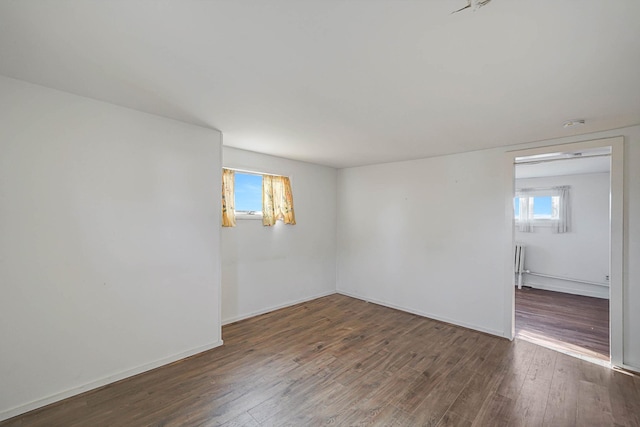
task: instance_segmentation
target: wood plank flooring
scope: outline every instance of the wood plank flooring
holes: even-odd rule
[[[566,352],[573,353],[605,361],[609,361],[609,300],[530,288],[524,288],[520,290],[516,289],[516,336],[525,339]]]
[[[640,426],[640,379],[577,359],[519,339],[510,341],[336,294],[226,326],[223,330],[224,346],[193,357],[81,395],[4,422],[1,426],[309,426],[329,424],[341,426],[369,425],[392,426]]]

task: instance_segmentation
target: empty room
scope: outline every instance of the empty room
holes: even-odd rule
[[[638,1],[381,0],[307,1],[0,0],[0,426],[518,426],[640,426],[640,34]]]

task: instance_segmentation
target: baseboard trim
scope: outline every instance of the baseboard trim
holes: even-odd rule
[[[395,309],[413,314],[432,319],[458,326],[473,330],[508,339],[512,338],[505,336],[504,332],[469,324],[444,317],[435,315],[425,312],[393,304],[388,302],[370,298],[364,296],[353,294],[349,292],[341,290],[338,290],[336,293],[340,294],[372,303]]]
[[[6,410],[0,412],[0,422],[28,412],[63,400],[76,395],[105,386],[112,383],[140,374],[162,366],[167,365],[223,345],[223,340],[219,341],[195,348],[164,358],[127,370],[105,377],[99,379],[34,401]]]
[[[606,291],[601,293],[587,290],[577,290],[570,288],[566,288],[561,286],[541,284],[537,283],[532,283],[524,282],[523,286],[531,287],[531,288],[565,293],[584,296],[599,298],[604,299],[609,299],[608,290],[610,288],[606,288]]]
[[[638,367],[631,366],[623,363],[624,364],[617,364],[613,366],[614,369],[618,368],[623,370],[624,372],[628,374],[630,373],[634,375],[640,375],[640,368]]]
[[[331,295],[337,292],[334,290],[330,290],[322,293],[307,297],[291,301],[256,311],[222,320],[222,326],[232,323],[250,318],[271,312],[277,310],[313,300],[319,298]]]

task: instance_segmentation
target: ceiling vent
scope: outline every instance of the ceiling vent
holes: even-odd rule
[[[579,126],[581,126],[585,124],[585,120],[583,119],[572,119],[574,120],[569,120],[563,123],[563,127],[565,128],[569,128]]]
[[[487,5],[491,0],[467,0],[467,5],[451,13],[456,13],[470,8],[475,11],[476,10],[483,6]]]

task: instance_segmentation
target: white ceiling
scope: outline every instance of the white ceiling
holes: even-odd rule
[[[527,142],[640,124],[640,0],[495,0],[476,11],[450,12],[466,4],[466,0],[334,0],[280,1],[58,0],[40,1],[0,0],[0,74],[223,131],[225,145],[338,167],[402,160]],[[562,128],[563,121],[583,117],[588,124],[575,129]]]

